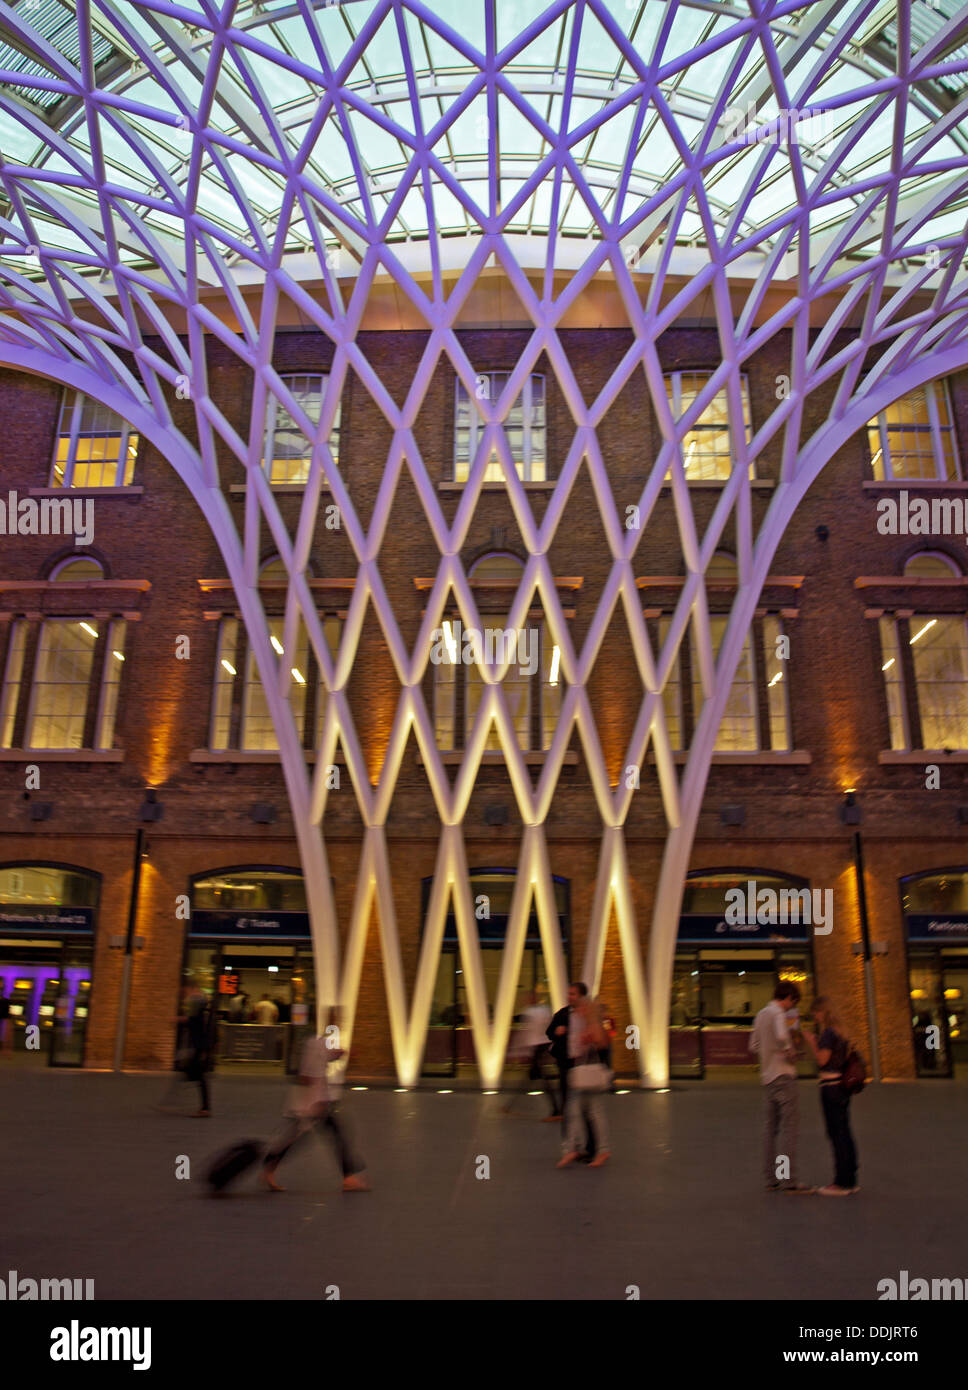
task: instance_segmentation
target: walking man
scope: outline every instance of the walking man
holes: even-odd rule
[[[798,1110],[797,1075],[789,1015],[795,1010],[801,996],[798,988],[790,982],[781,982],[777,985],[772,1002],[759,1011],[754,1022],[749,1050],[759,1058],[761,1082],[765,1090],[764,1178],[767,1190],[802,1195],[811,1194],[816,1190],[800,1183],[797,1176]]]
[[[331,1039],[325,1036],[307,1038],[301,1057],[298,1080],[287,1114],[285,1126],[265,1155],[261,1174],[263,1186],[268,1190],[276,1192],[285,1190],[273,1180],[277,1167],[294,1145],[315,1129],[321,1137],[325,1136],[333,1142],[343,1177],[343,1192],[368,1191],[370,1186],[365,1173],[365,1165],[354,1155],[344,1126],[339,1115],[333,1086],[326,1076],[329,1064],[345,1055],[339,1048],[329,1046]]]

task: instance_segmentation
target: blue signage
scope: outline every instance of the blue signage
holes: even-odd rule
[[[190,925],[190,936],[285,939],[293,938],[307,938],[311,935],[309,914],[305,912],[281,911],[239,911],[194,909],[192,913]]]
[[[909,914],[905,916],[906,929],[910,941],[936,941],[943,940],[968,942],[968,914],[948,913],[950,914]]]
[[[91,907],[52,906],[48,904],[0,904],[0,928],[7,929],[27,928],[32,932],[69,933],[94,932],[95,909]]]
[[[736,922],[728,922],[723,915],[709,914],[685,914],[679,918],[678,939],[716,944],[731,943],[794,941],[801,942],[807,939],[809,928],[805,922],[762,922],[746,919]]]
[[[497,914],[489,918],[477,919],[478,938],[481,945],[504,945],[509,917],[505,914]],[[540,930],[537,914],[531,913],[527,922],[525,944],[527,948],[539,947],[541,943]],[[459,941],[456,916],[450,912],[444,922],[443,944],[447,946],[457,945]],[[559,916],[558,921],[563,942],[567,943],[566,920],[563,916]]]

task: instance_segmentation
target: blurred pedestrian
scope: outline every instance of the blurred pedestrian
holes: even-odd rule
[[[587,1128],[595,1148],[589,1167],[601,1167],[610,1158],[610,1142],[601,1097],[611,1086],[611,1072],[601,1058],[607,1047],[607,1036],[602,1025],[601,1012],[596,1002],[588,997],[587,989],[579,997],[569,1016],[567,1038],[569,1063],[567,1096],[565,1104],[563,1154],[557,1166],[564,1167],[579,1160],[582,1155],[582,1142]]]
[[[186,1079],[198,1084],[200,1095],[200,1107],[193,1117],[206,1118],[211,1115],[207,1075],[214,1067],[218,1036],[218,1021],[214,1003],[203,991],[195,987],[189,992],[186,1014],[179,1021],[185,1023],[188,1054],[184,1072]]]
[[[337,1085],[327,1076],[330,1065],[345,1056],[345,1052],[335,1045],[332,1033],[308,1038],[303,1046],[298,1077],[286,1113],[284,1126],[265,1154],[261,1176],[264,1188],[274,1192],[285,1190],[274,1179],[277,1168],[292,1148],[314,1130],[333,1144],[343,1177],[343,1191],[367,1191],[370,1187],[363,1163],[354,1152],[348,1135],[344,1117],[339,1112]],[[334,1010],[330,1015],[331,1023],[335,1015]]]
[[[14,1027],[10,1015],[10,1003],[4,994],[3,987],[0,985],[0,1048],[5,1054],[13,1051],[13,1031]]]
[[[833,1149],[835,1164],[834,1183],[819,1189],[819,1196],[851,1196],[860,1190],[857,1184],[858,1164],[856,1146],[850,1126],[849,1111],[851,1096],[844,1084],[844,1070],[850,1048],[850,1043],[829,998],[821,995],[812,1004],[811,1011],[816,1027],[817,1037],[807,1031],[804,1035],[816,1059],[819,1071],[820,1096],[827,1134]]]
[[[546,1121],[560,1120],[563,1114],[556,1092],[553,1079],[548,1070],[550,1046],[548,1040],[547,1031],[551,1021],[551,1012],[547,1005],[540,1002],[538,991],[531,991],[528,996],[528,1006],[522,1013],[522,1023],[517,1042],[522,1058],[529,1067],[528,1080],[540,1083],[544,1089],[550,1108]],[[505,1113],[511,1113],[514,1096],[505,1106]]]
[[[253,1015],[253,1022],[262,1025],[275,1025],[278,1021],[278,1010],[267,994],[263,994],[259,1002],[254,1006]]]

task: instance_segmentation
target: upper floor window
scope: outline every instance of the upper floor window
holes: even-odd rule
[[[113,487],[128,486],[132,483],[140,436],[123,419],[105,406],[68,387],[63,396],[51,485],[57,487]]]
[[[11,623],[0,708],[0,747],[13,748],[19,719],[23,719],[23,748],[45,750],[112,749],[124,654],[127,624],[122,618],[47,618],[37,625],[20,618]],[[23,676],[28,647],[34,645],[34,672],[26,709]]]
[[[522,390],[512,405],[503,426],[512,458],[519,477],[525,481],[547,481],[546,409],[545,378],[533,373],[526,380]],[[455,416],[454,481],[466,482],[476,457],[484,426],[480,411],[458,378]],[[511,373],[505,371],[478,373],[475,388],[477,399],[496,403],[505,389]],[[484,476],[484,481],[502,481],[504,476],[496,449],[492,451]]]
[[[62,583],[104,579],[104,574],[103,568],[99,562],[89,557],[75,557],[71,556],[61,562],[50,572],[50,580]]]
[[[686,480],[724,480],[729,478],[733,462],[729,425],[728,391],[724,388],[714,396],[683,437],[682,452]],[[678,421],[690,410],[712,376],[711,372],[674,372],[665,375],[666,390],[674,419]],[[744,438],[748,444],[752,434],[748,383],[744,375],[741,379]]]
[[[304,484],[308,479],[314,442],[296,422],[289,410],[271,395],[267,407],[265,457],[265,466],[271,482]],[[281,376],[282,383],[313,426],[319,427],[328,375],[323,374],[291,374]],[[341,405],[338,403],[328,443],[334,462],[338,465]]]
[[[957,453],[947,388],[944,381],[935,381],[902,397],[868,423],[868,434],[872,466],[876,480],[909,479],[953,480],[959,477]]]
[[[882,660],[892,745],[892,749],[968,749],[968,625],[963,615],[917,613],[909,619],[883,617],[879,619]],[[914,688],[911,692],[905,679],[903,649],[909,647]],[[912,731],[919,727],[919,736]]]
[[[432,660],[435,731],[437,746],[443,750],[456,750],[467,745],[487,686],[476,658],[489,662],[506,655],[512,658],[500,686],[508,705],[516,742],[521,750],[549,750],[560,712],[563,681],[560,672],[560,652],[543,620],[531,618],[519,632],[506,625],[506,604],[503,613],[481,611],[481,632],[467,631],[458,618],[444,618],[434,648],[441,660]],[[509,603],[524,571],[520,561],[512,555],[496,554],[483,557],[471,570],[472,581],[486,592],[489,586],[506,591]],[[501,751],[501,739],[493,721],[486,737],[485,750]],[[481,609],[496,608],[493,596],[488,595]]]

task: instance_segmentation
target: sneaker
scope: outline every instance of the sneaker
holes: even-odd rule
[[[366,1178],[365,1174],[354,1174],[344,1178],[342,1191],[346,1192],[353,1191],[371,1191],[370,1185]]]
[[[778,1189],[785,1194],[800,1195],[813,1195],[817,1192],[817,1188],[803,1184],[795,1183],[782,1186]]]
[[[589,1167],[599,1167],[604,1165],[610,1157],[610,1151],[605,1151],[597,1154],[589,1163]]]
[[[553,1114],[548,1116],[543,1117],[543,1122],[548,1123],[554,1122],[559,1124],[564,1116],[557,1114]]]
[[[765,1190],[769,1192],[776,1192],[781,1190],[781,1184],[778,1182],[770,1182],[765,1184]]]
[[[563,1156],[556,1165],[557,1168],[563,1168],[579,1160],[581,1156],[578,1152],[571,1152]]]
[[[275,1182],[273,1174],[267,1169],[263,1168],[260,1172],[260,1180],[261,1184],[267,1191],[274,1192],[282,1192],[286,1190],[282,1186]]]
[[[846,1188],[833,1184],[819,1189],[819,1195],[827,1197],[845,1197],[852,1194],[855,1189]]]

